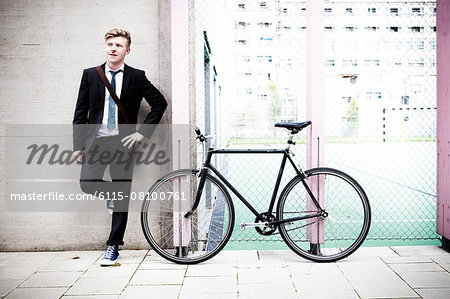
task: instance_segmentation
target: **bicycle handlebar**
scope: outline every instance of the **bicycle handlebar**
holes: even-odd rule
[[[201,142],[203,143],[204,142],[209,139],[213,139],[214,137],[214,135],[206,135],[206,136],[200,133],[202,132],[200,130],[197,126],[195,129],[196,136],[197,135],[196,139],[197,139]]]

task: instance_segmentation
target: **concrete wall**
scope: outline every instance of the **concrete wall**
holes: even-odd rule
[[[105,213],[53,212],[46,213],[6,212],[4,203],[5,193],[5,127],[9,124],[71,124],[77,95],[83,69],[104,63],[104,44],[103,37],[106,31],[115,27],[124,27],[132,32],[131,54],[126,57],[126,64],[145,70],[150,81],[161,90],[168,100],[170,106],[163,119],[164,123],[170,123],[171,105],[170,1],[156,0],[107,1],[103,0],[91,1],[48,0],[44,1],[26,0],[1,0],[0,5],[0,64],[2,68],[0,75],[0,221],[0,250],[51,250],[74,249],[103,249],[109,232],[110,216]],[[147,248],[148,246],[141,231],[138,213],[132,213],[129,218],[129,224],[125,237],[125,248]],[[141,109],[140,119],[145,116],[149,109]]]

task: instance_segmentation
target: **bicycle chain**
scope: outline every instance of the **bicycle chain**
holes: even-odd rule
[[[286,229],[286,233],[287,232],[299,229],[305,227],[306,227],[319,222],[319,220],[316,221],[308,224],[307,224],[294,228],[290,229]],[[307,213],[318,212],[316,211],[302,211],[298,212],[294,212],[297,213]],[[279,230],[278,232],[271,234],[274,235],[280,234]]]

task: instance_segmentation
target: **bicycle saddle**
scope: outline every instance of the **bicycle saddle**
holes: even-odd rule
[[[289,122],[283,123],[285,122],[280,122],[275,124],[275,127],[280,127],[295,131],[298,131],[294,133],[296,133],[300,131],[304,128],[308,126],[313,122],[310,121],[307,121],[303,122]]]

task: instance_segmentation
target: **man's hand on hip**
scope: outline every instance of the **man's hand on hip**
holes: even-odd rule
[[[141,134],[137,132],[127,136],[120,141],[125,143],[123,143],[123,147],[128,147],[130,150],[133,146],[138,145],[136,144],[144,139],[144,136]]]
[[[76,160],[77,163],[82,163],[83,161],[84,151],[82,150],[77,150],[79,151],[74,151],[72,154],[72,159]]]

